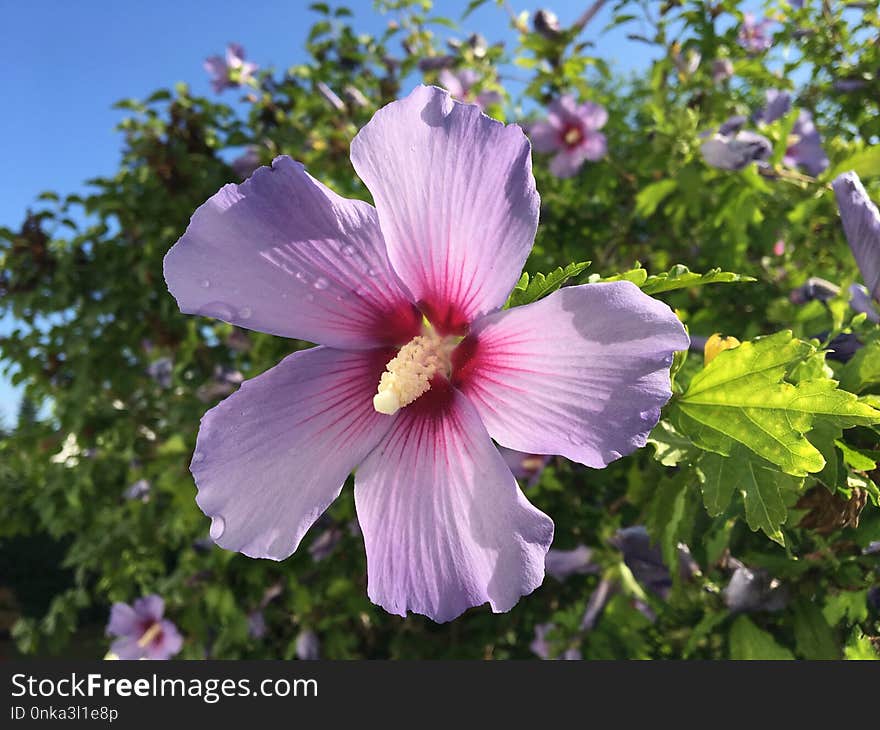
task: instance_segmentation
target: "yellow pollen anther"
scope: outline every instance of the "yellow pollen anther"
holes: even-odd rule
[[[579,143],[583,137],[581,130],[573,127],[566,131],[563,136],[564,142],[568,145],[573,145]]]
[[[387,415],[392,415],[402,408],[410,404],[430,389],[432,378],[439,373],[448,377],[450,372],[450,363],[449,356],[454,346],[453,338],[442,338],[431,332],[414,338],[400,349],[397,355],[388,363],[378,385],[378,390],[373,399],[373,406],[377,412]]]
[[[137,643],[141,648],[148,646],[157,636],[162,631],[160,622],[154,622],[144,633]]]

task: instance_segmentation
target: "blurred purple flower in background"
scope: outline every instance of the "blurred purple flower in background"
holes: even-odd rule
[[[241,155],[232,160],[230,165],[237,176],[242,180],[248,179],[260,165],[260,158],[258,149],[254,146],[249,146]]]
[[[251,79],[254,71],[259,67],[255,64],[245,61],[245,53],[242,46],[231,42],[227,47],[225,57],[213,56],[206,59],[204,63],[204,67],[211,77],[211,83],[215,92],[219,93],[228,88],[233,88],[248,83]]]
[[[713,83],[718,84],[732,77],[734,72],[733,64],[729,59],[723,58],[713,60],[712,69],[712,77]]]
[[[248,633],[252,638],[259,639],[263,638],[267,632],[267,627],[263,611],[261,610],[256,610],[249,613],[247,617],[248,627]]]
[[[371,102],[356,86],[349,84],[343,88],[343,95],[349,106],[354,107],[366,108],[370,106]]]
[[[828,167],[829,161],[821,143],[821,137],[813,122],[811,114],[805,110],[801,110],[798,118],[792,130],[792,134],[783,161],[787,165],[793,167],[802,167],[810,174],[814,176],[819,174]]]
[[[535,635],[533,640],[530,645],[530,649],[535,655],[544,660],[554,659],[571,660],[578,660],[582,659],[580,651],[577,647],[568,647],[558,656],[552,653],[552,644],[547,638],[548,634],[552,633],[556,628],[554,624],[549,623],[535,625]]]
[[[845,79],[837,79],[832,84],[833,89],[838,92],[847,93],[864,89],[868,82],[864,79],[847,78]]]
[[[640,524],[619,530],[610,542],[622,552],[624,561],[637,581],[650,591],[665,600],[672,586],[672,576],[663,561],[659,545],[652,544],[646,528]],[[682,577],[692,577],[699,569],[686,545],[680,544],[678,548],[678,569]]]
[[[592,561],[593,552],[588,546],[580,545],[572,550],[560,550],[552,549],[548,551],[545,560],[545,568],[547,573],[561,582],[572,575],[596,574],[601,568]]]
[[[148,501],[152,487],[151,483],[146,479],[139,479],[124,490],[124,497],[129,500],[135,500]]]
[[[242,373],[236,370],[216,365],[212,379],[208,381],[198,388],[195,395],[203,402],[210,402],[229,395],[233,392],[240,386],[244,379]]]
[[[316,660],[320,659],[320,642],[319,638],[315,632],[309,629],[304,629],[297,635],[295,649],[296,657],[301,660]]]
[[[113,603],[106,631],[107,635],[119,637],[111,644],[110,651],[122,660],[139,659],[166,660],[177,654],[182,647],[183,640],[175,625],[167,619],[163,619],[164,609],[164,600],[159,596],[154,594],[135,600],[132,606],[124,603]]]
[[[337,111],[346,111],[346,107],[343,101],[327,84],[322,81],[316,82],[316,88],[323,99],[327,102],[329,106]]]
[[[772,46],[772,36],[769,31],[773,24],[772,20],[765,17],[758,20],[753,13],[745,12],[738,36],[738,43],[751,54],[758,54],[767,50]]]
[[[730,581],[723,591],[723,599],[725,604],[732,613],[765,611],[774,612],[783,610],[788,602],[788,593],[778,580],[772,577],[764,569],[750,569],[738,561],[732,561],[736,567]]]
[[[755,115],[755,121],[761,123],[770,124],[786,115],[792,108],[791,95],[787,92],[775,89],[766,90],[766,106]]]
[[[718,131],[713,134],[701,144],[700,150],[706,163],[719,169],[730,171],[739,171],[754,163],[766,161],[772,153],[772,145],[767,138],[759,134],[747,130],[725,133],[720,130],[729,129],[723,125]]]
[[[172,382],[173,360],[169,357],[162,357],[148,365],[146,373],[163,388],[169,388]]]
[[[595,161],[604,157],[607,151],[607,143],[605,135],[598,131],[606,124],[608,116],[604,107],[591,101],[579,105],[572,96],[566,95],[552,102],[549,107],[546,121],[535,122],[528,128],[534,150],[543,153],[556,153],[550,164],[550,171],[559,178],[566,178],[575,175],[586,161]]]
[[[213,316],[243,327],[324,344],[292,354],[203,416],[191,467],[198,489],[197,504],[212,521],[211,536],[224,548],[280,561],[292,554],[316,519],[336,499],[348,475],[355,469],[355,505],[366,548],[369,598],[393,614],[420,613],[439,621],[451,620],[472,606],[488,603],[495,612],[507,611],[544,581],[544,559],[553,537],[553,522],[528,502],[492,441],[530,453],[557,453],[597,469],[644,445],[670,394],[669,369],[674,351],[688,348],[686,331],[672,310],[626,281],[565,287],[528,306],[502,310],[533,245],[539,209],[528,143],[520,128],[499,123],[435,87],[419,86],[410,95],[379,110],[350,145],[353,166],[372,194],[377,207],[335,195],[290,158],[280,157],[240,185],[227,185],[196,211],[185,234],[165,257],[165,279],[183,311]]]
[[[813,122],[811,113],[802,109],[792,129],[783,163],[791,167],[802,167],[812,175],[817,175],[827,168],[829,163],[821,144],[821,137]],[[766,92],[767,105],[755,115],[755,120],[761,123],[770,124],[788,114],[792,107],[791,95],[784,91],[772,89]]]
[[[314,561],[319,562],[330,555],[341,540],[344,534],[341,528],[334,525],[329,527],[319,534],[315,540],[309,546],[308,551]]]
[[[473,89],[480,79],[479,74],[472,69],[464,69],[455,71],[445,68],[440,71],[438,79],[441,85],[456,99],[465,103],[475,103],[482,111],[492,105],[501,103],[503,97],[499,92],[490,90],[474,94]]]
[[[552,457],[548,455],[525,453],[501,446],[497,447],[514,476],[518,479],[524,480],[529,488],[535,486],[539,481],[547,465]]]

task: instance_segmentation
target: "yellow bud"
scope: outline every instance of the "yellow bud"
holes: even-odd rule
[[[709,365],[712,360],[720,353],[725,350],[736,348],[741,344],[737,338],[730,336],[725,336],[715,333],[708,338],[704,348],[704,365]]]

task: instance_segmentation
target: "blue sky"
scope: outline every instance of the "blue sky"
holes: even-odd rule
[[[8,180],[0,197],[0,225],[19,227],[27,208],[41,191],[49,189],[65,194],[80,191],[86,178],[113,173],[119,161],[121,138],[114,129],[121,115],[111,108],[115,101],[128,97],[143,98],[155,90],[184,80],[198,93],[212,93],[202,63],[206,56],[222,53],[227,41],[243,43],[250,59],[265,67],[283,68],[303,60],[302,42],[314,18],[305,0],[210,0],[152,0],[148,4],[113,0],[0,0],[0,45],[7,60],[7,71],[0,76],[0,96],[4,101],[4,113],[0,115],[0,155]],[[596,41],[598,52],[621,69],[629,70],[646,63],[645,46],[624,40],[629,28],[600,34],[610,14],[605,9],[592,23],[584,37]],[[479,30],[491,41],[503,40],[512,48],[516,40],[504,11],[491,0],[464,23],[465,30]],[[358,29],[378,34],[389,19],[372,11],[372,0],[350,0],[346,5],[354,10]],[[10,422],[16,413],[19,392],[0,374],[0,419]],[[573,21],[590,4],[590,0],[557,0],[549,4],[564,23]],[[458,20],[468,0],[445,0],[434,3],[438,13]],[[8,332],[13,323],[8,317],[0,321],[0,333]],[[511,4],[517,11],[536,6],[512,0]]]

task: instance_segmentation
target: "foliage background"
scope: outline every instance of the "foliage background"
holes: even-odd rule
[[[0,342],[0,356],[27,395],[16,423],[0,442],[0,611],[18,652],[104,655],[103,629],[110,603],[159,592],[185,638],[184,658],[293,658],[302,631],[316,632],[325,658],[529,658],[537,625],[551,623],[551,655],[575,646],[585,658],[877,658],[879,560],[869,547],[880,538],[875,472],[878,455],[873,395],[880,385],[877,327],[847,307],[846,287],[859,279],[828,184],[836,172],[856,168],[876,201],[879,188],[880,17],[872,3],[772,1],[774,47],[752,55],[735,40],[745,7],[737,0],[608,3],[614,25],[633,28],[631,44],[649,44],[658,60],[642,73],[621,77],[588,43],[600,26],[535,31],[534,14],[497,7],[498,23],[512,23],[520,38],[516,47],[494,45],[491,29],[447,22],[428,0],[384,0],[375,8],[390,20],[381,35],[360,32],[343,6],[313,5],[315,23],[305,35],[308,63],[260,71],[255,82],[221,96],[199,97],[183,84],[119,103],[124,151],[117,173],[90,181],[87,195],[42,194],[17,229],[0,229],[0,315],[13,315],[16,328]],[[302,344],[179,313],[161,278],[161,261],[196,207],[226,182],[240,180],[229,161],[252,145],[263,163],[288,153],[341,195],[369,199],[347,160],[350,139],[375,111],[421,81],[435,83],[440,65],[478,70],[485,89],[503,91],[504,101],[489,112],[508,121],[539,119],[550,100],[565,92],[608,108],[608,156],[569,180],[555,179],[539,154],[534,168],[542,199],[541,224],[528,272],[591,260],[580,281],[625,275],[672,304],[694,336],[722,332],[780,356],[777,371],[754,387],[768,398],[782,397],[789,388],[826,388],[799,433],[824,455],[822,471],[768,460],[767,445],[751,432],[733,446],[691,432],[687,419],[688,388],[705,367],[700,351],[677,363],[676,396],[650,446],[599,472],[554,459],[527,496],[556,521],[556,548],[592,547],[596,571],[546,583],[506,615],[477,608],[451,624],[390,616],[367,601],[364,554],[349,487],[289,561],[256,561],[212,546],[188,470],[200,415],[232,388],[230,372],[253,378]],[[781,166],[792,115],[762,129],[776,147],[771,167],[731,173],[709,167],[699,154],[700,136],[735,113],[750,115],[762,107],[766,90],[784,88],[815,117],[831,165],[817,180]],[[645,523],[671,570],[672,590],[659,596],[615,545],[618,529]],[[813,275],[837,282],[844,293],[829,301],[794,305],[789,294]],[[758,574],[748,607],[732,608],[723,591],[740,563]],[[850,364],[826,359],[823,346],[839,334],[857,336],[865,346]],[[677,263],[702,273],[718,267],[753,279],[716,284],[683,278]],[[583,615],[599,584],[613,586],[613,595],[595,625],[583,627]],[[754,377],[754,369],[732,350],[712,361],[716,372]],[[330,529],[339,541],[322,561],[308,547]],[[734,62],[731,80],[713,81],[712,61],[723,57]],[[687,544],[699,570],[679,571],[678,544]],[[765,520],[749,514],[756,494],[772,505]],[[759,475],[750,487],[731,467],[753,465]],[[341,108],[319,92],[319,81],[341,96]],[[678,288],[645,276],[670,271]],[[702,61],[691,71],[680,61],[697,51]],[[857,89],[839,90],[840,79],[860,80]],[[137,496],[129,490],[143,479],[150,488]],[[265,620],[266,632],[253,631],[257,612]]]

